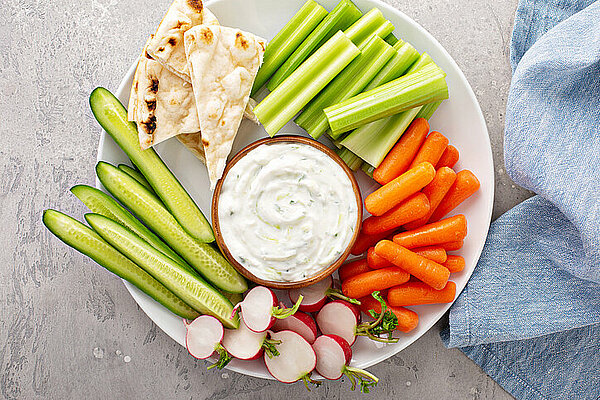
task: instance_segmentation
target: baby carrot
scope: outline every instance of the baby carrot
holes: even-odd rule
[[[458,173],[454,183],[437,208],[432,214],[428,222],[434,222],[439,220],[455,208],[479,189],[480,183],[474,174],[468,170],[463,170]]]
[[[373,172],[373,178],[382,185],[386,184],[407,171],[409,166],[423,143],[429,131],[429,125],[427,119],[419,118],[414,120],[401,137],[394,147],[390,151],[379,166]]]
[[[450,273],[447,268],[437,263],[423,257],[393,242],[386,240],[381,240],[375,247],[375,253],[391,262],[391,263],[407,272],[435,289],[441,290],[446,284]]]
[[[389,289],[387,299],[390,305],[395,306],[408,306],[426,304],[449,303],[454,300],[456,293],[456,286],[454,282],[450,281],[440,290],[436,290],[424,283],[417,281],[413,282],[412,281]]]
[[[447,167],[452,168],[458,162],[459,158],[459,152],[457,148],[451,145],[448,145],[439,160],[436,166],[436,170],[443,167]]]
[[[402,332],[409,332],[415,328],[418,324],[418,313],[403,307],[395,307],[387,304],[388,309],[396,315],[398,322],[396,329]],[[359,299],[361,303],[360,307],[361,311],[367,315],[370,315],[369,310],[373,310],[379,314],[381,311],[381,304],[370,295],[369,295]]]
[[[448,257],[446,252],[443,248],[439,247],[430,246],[426,247],[412,249],[413,252],[432,261],[436,262],[440,264],[446,262]],[[388,261],[384,258],[376,254],[374,247],[368,249],[367,256],[367,260],[368,266],[372,269],[378,269],[393,266],[393,264]]]
[[[368,248],[372,247],[379,241],[393,234],[391,231],[387,232],[383,232],[379,234],[375,235],[368,235],[364,233],[361,228],[361,230],[351,250],[351,254],[356,255],[360,255],[364,253]]]
[[[465,260],[463,257],[455,255],[450,255],[447,259],[443,264],[451,273],[458,272],[462,271],[465,267]]]
[[[432,181],[435,175],[435,170],[431,163],[426,162],[418,165],[386,184],[369,195],[365,200],[365,207],[372,215],[381,216],[394,207],[412,195],[416,193]]]
[[[370,295],[373,291],[377,291],[401,284],[406,282],[410,279],[410,275],[402,269],[395,267],[390,267],[366,272],[349,278],[342,282],[342,292],[347,296],[351,298],[358,298]]]
[[[454,182],[457,175],[451,168],[443,167],[438,169],[432,182],[422,189],[422,193],[428,197],[430,204],[430,210],[426,215],[412,222],[405,224],[404,228],[407,230],[412,230],[420,227],[426,224],[435,210],[439,205]]]
[[[367,263],[367,258],[362,258],[343,264],[338,270],[338,274],[341,281],[343,281],[351,277],[371,270]]]
[[[444,250],[449,251],[454,251],[459,250],[463,247],[464,241],[465,240],[461,240],[457,241],[449,242],[439,244],[438,246],[442,247]]]
[[[407,223],[424,217],[429,214],[430,208],[429,201],[426,195],[422,193],[416,193],[381,216],[372,216],[363,221],[362,229],[365,234],[370,235],[374,235],[386,232],[401,226]]]
[[[423,162],[428,162],[435,166],[438,163],[449,142],[446,137],[437,131],[432,131],[427,137],[412,162],[409,168],[412,168]]]
[[[414,230],[398,233],[393,238],[394,242],[404,247],[409,248],[437,245],[448,242],[462,241],[466,236],[467,232],[467,222],[464,215],[460,214],[440,221],[428,224]]]

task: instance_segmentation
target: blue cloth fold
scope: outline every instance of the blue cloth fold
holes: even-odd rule
[[[511,61],[514,72],[507,105],[505,137],[505,157],[506,171],[516,183],[539,194],[507,212],[492,224],[482,256],[470,281],[450,311],[450,327],[441,335],[447,346],[460,348],[502,386],[516,397],[526,399],[600,398],[600,33],[600,1],[580,0],[521,0],[517,10],[512,40]]]

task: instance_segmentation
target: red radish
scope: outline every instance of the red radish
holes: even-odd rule
[[[259,333],[254,332],[247,327],[242,318],[238,329],[225,329],[222,345],[230,355],[238,359],[247,360],[257,359],[265,352],[269,357],[276,356],[279,354],[275,346],[279,342],[267,338],[267,331]]]
[[[350,346],[346,340],[339,336],[335,335],[323,335],[318,337],[313,345],[317,358],[316,371],[326,379],[335,380],[339,379],[342,375],[346,375],[350,380],[352,384],[351,390],[355,390],[357,378],[361,392],[365,393],[369,393],[369,387],[374,386],[378,383],[378,378],[367,371],[349,366],[352,356],[352,351]]]
[[[263,286],[257,286],[248,292],[242,302],[235,306],[234,313],[240,308],[242,316],[247,327],[251,330],[258,333],[266,331],[272,326],[276,319],[284,319],[294,314],[298,309],[303,299],[301,296],[292,308],[282,308],[277,306],[278,302],[277,298],[274,292]]]
[[[215,367],[222,369],[231,359],[221,344],[224,334],[224,329],[222,323],[214,317],[207,315],[201,315],[190,323],[185,325],[187,329],[186,338],[186,347],[190,355],[198,359],[205,359],[209,357],[216,351],[219,355],[219,360],[214,364],[208,367],[208,369]]]
[[[324,279],[312,285],[302,288],[289,290],[288,294],[292,303],[296,303],[299,297],[303,295],[303,301],[299,308],[300,311],[309,312],[317,312],[324,306],[328,298],[329,297],[342,299],[355,304],[360,305],[360,301],[349,298],[333,287],[333,280],[332,276],[329,276]]]
[[[319,385],[322,383],[311,379],[310,376],[316,365],[316,356],[315,352],[311,346],[302,336],[295,332],[288,330],[271,333],[271,338],[281,342],[278,346],[279,356],[271,358],[265,356],[264,360],[268,370],[274,378],[283,383],[292,383],[302,379],[308,389],[308,383]]]
[[[312,316],[303,312],[298,312],[291,316],[285,319],[275,321],[275,322],[272,328],[275,332],[286,330],[290,330],[299,334],[307,341],[311,344],[313,344],[317,336],[317,326]]]
[[[354,305],[341,300],[335,300],[322,307],[316,318],[317,323],[320,329],[323,334],[334,334],[344,338],[351,346],[354,342],[356,337],[356,328],[358,324],[360,315],[360,310]]]
[[[318,326],[323,334],[328,335],[332,334],[340,336],[351,345],[355,342],[357,336],[366,336],[373,340],[386,343],[395,343],[400,339],[392,337],[392,333],[397,326],[398,322],[397,318],[388,308],[385,302],[378,291],[372,294],[381,304],[383,312],[374,314],[375,321],[359,324],[360,312],[357,307],[349,303],[339,300],[334,301],[323,306],[316,319]],[[386,334],[388,337],[381,337]]]

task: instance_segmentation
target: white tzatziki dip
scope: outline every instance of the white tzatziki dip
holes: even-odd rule
[[[349,245],[356,227],[358,215],[357,202],[351,181],[341,166],[323,152],[309,145],[292,142],[261,145],[250,151],[230,169],[223,183],[219,199],[218,218],[223,239],[232,256],[253,275],[266,280],[286,282],[302,280],[314,276],[335,262]]]

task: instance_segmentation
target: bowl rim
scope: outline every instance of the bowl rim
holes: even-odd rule
[[[216,184],[212,199],[211,215],[216,243],[225,257],[244,277],[253,282],[273,289],[292,289],[305,287],[321,281],[336,271],[346,260],[350,254],[351,249],[358,238],[363,216],[362,197],[359,186],[353,172],[335,152],[327,146],[311,138],[297,135],[279,135],[279,136],[263,138],[249,144],[239,151],[227,164],[221,178]],[[353,236],[342,254],[329,266],[313,276],[299,281],[286,282],[267,280],[257,277],[237,261],[229,250],[223,238],[218,217],[218,205],[222,187],[228,173],[234,165],[251,151],[260,146],[284,142],[298,143],[309,145],[324,153],[328,156],[342,168],[350,180],[357,203],[357,220]]]

